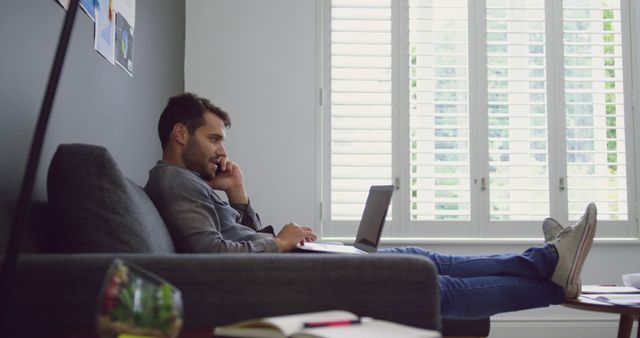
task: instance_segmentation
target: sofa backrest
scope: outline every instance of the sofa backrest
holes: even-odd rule
[[[175,249],[167,229],[157,210],[142,188],[124,176],[107,150],[100,146],[81,144],[64,144],[59,146],[50,164],[47,181],[47,189],[51,219],[45,230],[51,246],[56,252],[75,253],[102,252],[153,253],[174,253]]]

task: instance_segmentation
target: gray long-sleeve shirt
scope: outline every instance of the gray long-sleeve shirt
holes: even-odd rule
[[[221,199],[211,187],[196,173],[160,160],[150,171],[149,179],[144,189],[159,211],[167,226],[178,252],[201,253],[247,252],[277,252],[277,246],[272,232],[258,232],[270,229],[263,229],[258,216],[250,205],[241,205],[231,204]]]

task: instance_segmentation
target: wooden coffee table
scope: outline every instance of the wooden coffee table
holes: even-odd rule
[[[640,306],[617,305],[589,298],[588,298],[583,295],[576,299],[567,300],[562,305],[572,308],[581,310],[619,314],[620,318],[617,338],[630,338],[634,321],[638,321],[640,316]],[[640,327],[638,330],[637,338],[640,338]],[[638,296],[640,299],[640,294]]]

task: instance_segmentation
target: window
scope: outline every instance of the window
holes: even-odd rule
[[[410,156],[410,209],[409,213],[411,221],[443,220],[470,220],[470,180],[469,85],[469,72],[468,13],[466,0],[455,0],[437,4],[425,1],[409,3],[409,128]]]
[[[391,171],[392,155],[392,101],[391,86],[392,60],[391,51],[391,17],[390,1],[368,3],[365,8],[358,7],[356,2],[342,4],[336,3],[332,10],[331,57],[331,162],[332,166],[331,185],[331,218],[338,220],[359,220],[362,213],[369,186],[373,184],[390,184],[392,177]]]
[[[370,184],[395,184],[397,188],[389,215],[385,237],[541,237],[540,222],[550,215],[566,225],[578,219],[588,202],[596,202],[599,213],[599,237],[637,237],[635,169],[627,154],[633,154],[630,31],[628,0],[334,0],[327,3],[324,36],[324,88],[330,98],[324,107],[323,235],[329,237],[354,236]]]
[[[514,1],[486,0],[486,40],[487,96],[489,187],[489,215],[491,221],[541,220],[549,215],[550,195],[547,120],[548,113],[546,96],[545,21],[545,2],[541,0]]]
[[[616,220],[629,220],[627,181],[627,166],[625,152],[625,118],[623,62],[622,41],[621,9],[617,1],[565,1],[563,11],[564,60],[565,70],[564,84],[565,90],[567,185],[568,192],[569,214],[575,218],[585,201],[591,200],[599,201],[599,219]]]

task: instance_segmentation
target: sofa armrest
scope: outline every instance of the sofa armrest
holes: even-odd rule
[[[46,255],[35,254],[21,257],[11,298],[9,321],[12,332],[24,334],[33,329],[49,332],[93,327],[99,290],[108,266],[115,257],[142,267],[168,280],[182,291],[184,308],[184,328],[211,328],[218,325],[251,318],[334,309],[343,309],[362,315],[434,330],[440,330],[439,297],[436,269],[428,259],[416,256],[383,254],[365,256],[320,254],[253,254],[192,255],[72,254]]]

